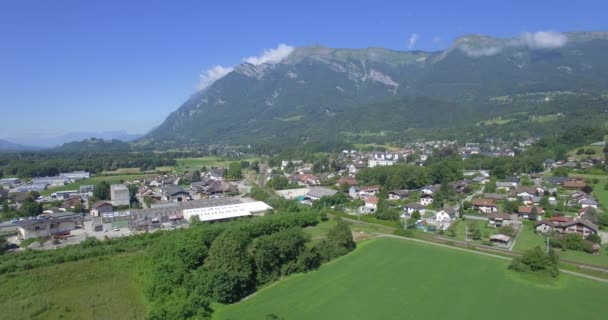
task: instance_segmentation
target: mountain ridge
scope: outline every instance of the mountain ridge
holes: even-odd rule
[[[140,140],[157,143],[253,143],[285,138],[285,130],[290,130],[290,141],[294,143],[307,142],[312,124],[340,115],[332,121],[352,121],[352,132],[366,131],[365,124],[348,114],[363,107],[370,108],[380,104],[385,112],[409,112],[413,118],[422,119],[420,115],[446,105],[462,110],[464,114],[475,116],[495,107],[489,102],[492,97],[539,92],[571,91],[581,93],[604,94],[608,85],[608,64],[602,57],[608,50],[608,32],[570,33],[541,32],[524,34],[511,38],[498,38],[466,35],[457,39],[449,49],[434,52],[393,50],[384,48],[345,49],[316,46],[296,48],[287,57],[277,62],[256,64],[245,61],[205,89],[195,93],[160,125]],[[434,122],[420,121],[416,124],[406,120],[402,125],[392,123],[389,130],[405,131],[423,122],[429,127],[450,125],[447,116]],[[340,134],[332,129],[316,128],[320,130],[318,138],[336,138]],[[515,106],[505,105],[502,112],[507,113]]]

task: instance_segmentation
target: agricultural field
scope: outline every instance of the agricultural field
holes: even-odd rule
[[[247,161],[252,162],[260,159],[255,157],[245,158],[230,158],[215,156],[206,156],[208,157],[190,158],[182,158],[176,159],[177,165],[173,167],[158,167],[156,171],[173,171],[182,172],[186,170],[199,169],[203,167],[218,167],[223,166],[227,167],[231,162],[240,161]]]
[[[152,177],[156,175],[150,174],[123,174],[121,175],[117,175],[97,176],[87,179],[80,180],[76,182],[68,184],[64,186],[52,188],[40,192],[41,195],[46,196],[58,191],[78,190],[81,185],[94,185],[103,181],[113,184],[121,183],[121,181],[130,181],[142,179],[148,177]]]
[[[261,290],[249,298],[232,305],[218,306],[213,318],[217,320],[240,319],[270,319],[272,313],[279,319],[470,319],[582,319],[602,319],[606,316],[603,301],[608,292],[608,284],[595,282],[586,279],[563,274],[556,280],[540,279],[507,270],[507,260],[399,239],[384,238],[367,241],[360,244],[357,250],[310,273],[296,275]]]
[[[132,254],[98,258],[67,263],[20,272],[0,276],[0,308],[2,312],[1,318],[5,320],[38,319],[143,319],[146,312],[146,307],[137,272],[139,266],[142,262],[144,256]]]

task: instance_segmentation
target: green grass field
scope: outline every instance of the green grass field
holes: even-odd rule
[[[220,306],[214,315],[216,320],[241,319],[265,319],[271,313],[288,320],[321,319],[490,319],[605,319],[603,300],[608,293],[608,284],[598,283],[585,279],[562,274],[556,282],[541,285],[537,280],[507,270],[508,261],[496,258],[398,239],[377,239],[363,243],[355,252],[321,267],[318,271],[293,276],[279,283],[263,289],[256,294],[234,305]]]
[[[47,196],[55,192],[59,191],[78,190],[81,185],[87,185],[91,184],[94,185],[103,181],[105,181],[111,184],[116,184],[122,181],[131,181],[145,178],[155,176],[152,174],[125,174],[121,175],[117,175],[97,176],[87,179],[80,180],[76,182],[68,184],[64,186],[52,188],[40,192],[42,196]]]
[[[0,276],[0,318],[6,320],[37,319],[143,319],[146,312],[144,299],[139,281],[136,274],[143,255],[120,255],[68,263]]]

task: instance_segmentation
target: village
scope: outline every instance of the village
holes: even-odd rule
[[[529,232],[559,242],[569,234],[581,235],[581,250],[593,254],[601,252],[601,243],[608,243],[608,234],[601,229],[604,210],[592,187],[599,183],[591,178],[576,175],[576,170],[597,165],[600,158],[557,160],[545,159],[542,172],[515,175],[499,179],[486,170],[465,170],[461,179],[412,188],[390,189],[386,183],[367,184],[358,182],[362,171],[407,164],[423,167],[436,150],[452,148],[463,161],[476,154],[491,157],[514,157],[515,150],[506,147],[513,144],[491,142],[487,144],[467,143],[458,147],[454,140],[410,144],[408,148],[378,151],[345,150],[332,156],[331,164],[308,163],[298,159],[282,159],[264,170],[247,168],[254,176],[239,174],[229,178],[228,167],[197,168],[180,173],[170,172],[131,179],[127,176],[118,183],[105,184],[106,192],[95,192],[100,185],[91,182],[91,174],[84,171],[62,173],[53,177],[40,177],[26,181],[16,178],[0,179],[0,200],[5,200],[11,210],[17,210],[31,205],[32,200],[44,208],[40,214],[13,219],[0,224],[0,229],[17,231],[12,240],[17,251],[24,243],[31,249],[47,249],[79,243],[89,237],[101,239],[186,227],[192,219],[210,222],[260,215],[272,209],[270,205],[249,196],[252,186],[258,183],[284,199],[300,204],[343,214],[356,220],[367,217],[398,222],[406,229],[445,239],[514,250],[515,244],[530,238]],[[517,143],[517,152],[524,150],[533,140]],[[74,184],[74,190],[64,190]]]

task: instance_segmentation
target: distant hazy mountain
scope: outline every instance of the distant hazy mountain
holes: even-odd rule
[[[57,147],[69,142],[85,140],[91,138],[95,138],[107,140],[119,140],[127,142],[135,140],[143,136],[140,134],[130,134],[125,131],[105,131],[101,132],[72,132],[57,136],[42,136],[28,137],[12,138],[10,139],[22,144],[44,147]]]
[[[158,127],[142,139],[159,143],[251,143],[280,140],[301,143],[319,141],[347,135],[362,135],[404,132],[413,128],[441,128],[471,125],[485,119],[538,107],[515,97],[535,96],[537,101],[552,101],[557,96],[565,94],[587,94],[603,97],[608,90],[608,32],[557,33],[539,32],[508,39],[500,39],[478,35],[462,36],[448,49],[436,52],[398,51],[380,48],[354,49],[336,49],[317,46],[298,48],[281,61],[273,63],[243,63],[205,89],[197,92]],[[584,108],[577,105],[551,106],[552,110]]]
[[[21,151],[36,150],[37,148],[18,144],[4,140],[0,140],[0,152],[17,151]]]

